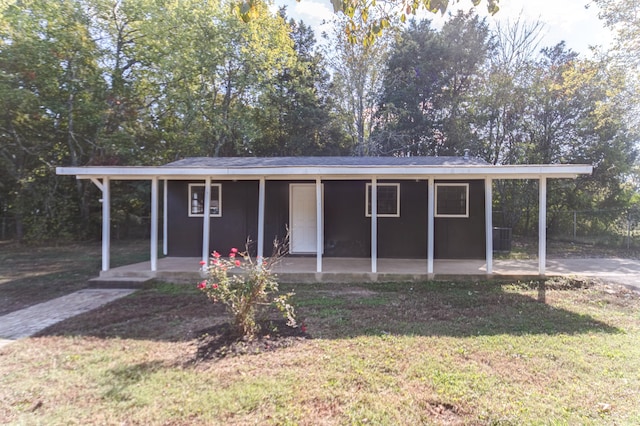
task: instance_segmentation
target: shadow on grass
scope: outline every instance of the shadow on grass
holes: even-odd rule
[[[561,293],[564,299],[574,301],[575,310],[563,309],[543,301],[549,297],[546,286],[507,285],[495,282],[471,283],[426,282],[422,283],[408,283],[370,284],[355,286],[325,284],[297,286],[294,301],[300,320],[305,322],[312,338],[340,339],[368,335],[470,336],[507,334],[512,335],[543,334],[618,333],[622,331],[583,312],[587,290],[582,288],[553,289]],[[186,341],[194,339],[199,331],[227,319],[223,306],[210,304],[194,287],[158,283],[151,287],[97,309],[59,323],[43,331],[39,335],[86,335],[107,338],[113,337],[170,341]],[[588,297],[599,297],[596,292],[590,292]],[[283,288],[287,291],[295,288]]]
[[[104,398],[118,402],[125,402],[133,399],[136,392],[136,385],[146,380],[152,375],[168,367],[163,363],[159,361],[153,361],[117,367],[107,371],[104,385],[106,389],[103,395]]]
[[[0,316],[86,288],[89,279],[98,275],[100,268],[101,242],[88,242],[87,243],[67,244],[58,246],[5,244],[0,252]],[[136,240],[113,243],[111,260],[112,266],[147,260],[149,256],[148,242]]]

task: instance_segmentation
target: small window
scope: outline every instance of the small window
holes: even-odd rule
[[[435,186],[436,191],[435,196],[436,211],[435,214],[436,217],[468,217],[469,215],[468,203],[469,191],[469,185],[466,183],[461,184],[455,183],[436,183]]]
[[[205,184],[189,184],[189,217],[202,217],[204,214]],[[222,217],[221,202],[221,184],[211,184],[211,186],[210,217]]]
[[[400,217],[400,200],[399,191],[400,183],[377,183],[377,202],[378,206],[377,213],[377,217]],[[366,189],[366,217],[371,217],[371,190],[372,184],[367,182]]]

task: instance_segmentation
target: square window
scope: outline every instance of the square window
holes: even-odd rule
[[[435,183],[435,202],[436,206],[435,217],[468,217],[469,215],[468,205],[469,189],[469,185],[466,183],[461,184],[455,183]]]
[[[400,200],[399,191],[400,183],[377,183],[377,205],[378,203],[377,214],[378,217],[400,217]],[[372,184],[367,182],[366,189],[366,217],[371,217],[371,190]]]
[[[202,217],[204,214],[205,184],[189,184],[189,217]],[[221,184],[211,184],[210,217],[222,217],[221,202]]]

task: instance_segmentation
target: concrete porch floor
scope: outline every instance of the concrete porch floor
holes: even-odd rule
[[[303,283],[308,282],[360,282],[383,281],[415,281],[431,279],[440,280],[459,278],[482,279],[492,277],[510,277],[520,279],[535,278],[539,277],[537,259],[519,260],[494,259],[493,273],[490,277],[486,273],[486,264],[484,260],[434,260],[434,274],[427,274],[427,259],[378,259],[377,273],[371,273],[371,261],[367,258],[323,258],[322,266],[323,272],[316,273],[316,257],[286,257],[274,268],[281,282]],[[606,259],[546,259],[546,276],[572,276],[607,277],[636,286],[640,275],[640,261],[620,258]],[[99,281],[141,281],[149,279],[156,279],[172,282],[194,282],[200,279],[199,268],[199,258],[168,257],[158,259],[157,271],[151,272],[149,261],[113,268],[108,271],[100,273]]]

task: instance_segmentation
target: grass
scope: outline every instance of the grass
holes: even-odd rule
[[[302,424],[640,424],[640,296],[607,284],[552,280],[545,283],[493,282],[441,282],[282,286],[297,291],[294,302],[313,339],[271,352],[226,358],[207,362],[196,362],[197,332],[227,319],[221,306],[211,305],[192,287],[158,283],[101,308],[57,324],[34,337],[0,348],[0,423],[13,424]]]
[[[96,276],[101,268],[101,242],[69,244],[58,246],[46,246],[20,245],[5,241],[0,241],[0,316],[86,287],[87,280]],[[111,248],[111,263],[112,267],[149,260],[149,246],[147,241],[136,240],[134,241],[113,241]]]

